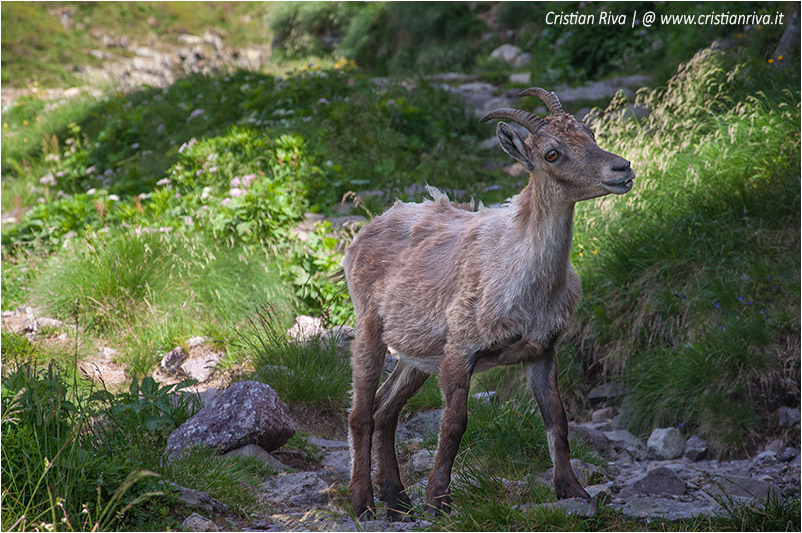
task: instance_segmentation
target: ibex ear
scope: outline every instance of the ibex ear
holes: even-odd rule
[[[501,146],[504,151],[513,158],[520,162],[530,171],[534,169],[534,165],[530,161],[525,154],[526,152],[524,142],[518,133],[503,122],[499,122],[497,126],[497,135]]]

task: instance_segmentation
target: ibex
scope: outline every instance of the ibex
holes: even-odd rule
[[[350,493],[356,516],[373,515],[375,508],[371,478],[371,446],[376,444],[376,479],[390,519],[401,519],[412,506],[400,479],[395,448],[395,434],[400,410],[431,374],[437,374],[445,403],[437,452],[426,490],[427,507],[431,510],[448,508],[451,469],[467,424],[467,404],[471,375],[501,365],[521,364],[542,414],[555,474],[553,478],[557,498],[589,498],[570,466],[567,420],[558,390],[555,348],[581,296],[580,281],[569,260],[575,202],[613,193],[622,194],[632,189],[634,174],[627,160],[599,148],[590,129],[565,112],[555,94],[532,87],[519,94],[536,96],[544,101],[550,113],[546,119],[519,109],[497,109],[480,120],[502,118],[515,122],[529,131],[525,140],[504,121],[497,124],[497,136],[504,151],[525,166],[530,175],[527,186],[504,207],[471,209],[452,203],[436,189],[429,188],[432,199],[417,203],[397,203],[363,227],[345,253],[344,270],[356,314],[356,337],[352,345],[353,401],[349,422],[352,463]],[[396,369],[377,392],[387,345],[401,353]]]

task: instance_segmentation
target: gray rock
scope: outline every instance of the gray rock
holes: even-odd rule
[[[685,448],[684,457],[692,461],[700,461],[706,457],[708,449],[708,442],[693,434],[685,443]]]
[[[766,499],[770,494],[778,499],[781,495],[781,491],[778,486],[773,483],[757,479],[747,477],[732,475],[717,476],[707,488],[711,495],[716,495],[725,494],[731,497]]]
[[[482,392],[475,393],[471,396],[478,401],[485,404],[490,404],[494,403],[497,397],[496,391],[486,391]]]
[[[484,150],[494,150],[498,145],[498,141],[496,136],[489,138],[482,141],[478,144],[479,149]]]
[[[597,451],[604,453],[608,453],[610,446],[610,442],[604,433],[595,429],[583,426],[569,426],[569,436],[581,439],[592,445]]]
[[[522,73],[513,73],[509,75],[509,79],[510,83],[517,84],[529,85],[531,82],[531,77],[532,77],[530,72],[524,72]]]
[[[268,451],[275,450],[284,444],[295,432],[295,426],[289,415],[287,407],[272,388],[265,384],[252,381],[242,381],[231,386],[178,428],[169,436],[167,446],[164,452],[168,462],[180,457],[186,447],[196,445],[201,445],[212,448],[221,454],[248,444],[257,444]]]
[[[184,487],[172,482],[165,480],[161,482],[171,490],[176,492],[177,499],[189,507],[200,509],[206,512],[215,513],[224,513],[228,510],[226,505],[204,492]]]
[[[180,366],[180,370],[188,377],[196,380],[200,383],[206,382],[215,372],[217,363],[221,360],[224,355],[221,351],[212,348],[210,344],[203,343],[190,348],[188,356]]]
[[[307,342],[315,337],[319,337],[324,331],[322,318],[318,317],[313,317],[305,315],[300,315],[295,318],[295,324],[286,332],[287,336],[296,341]],[[315,215],[320,221],[325,218],[321,215]],[[314,220],[309,230],[313,229],[314,225],[318,220]],[[307,213],[305,222],[310,219]]]
[[[312,437],[308,439],[309,443],[322,449],[325,451],[332,450],[336,450],[349,449],[350,445],[347,441],[336,440],[317,438]]]
[[[219,529],[213,521],[202,516],[196,513],[193,513],[182,522],[182,529],[185,531],[198,532],[219,531]]]
[[[417,452],[410,458],[409,466],[415,473],[427,472],[431,470],[434,464],[434,451],[424,449]]]
[[[673,520],[690,519],[699,515],[712,516],[719,510],[717,506],[708,502],[684,502],[662,497],[650,496],[635,498],[626,502],[620,510],[625,515],[634,518],[659,518],[667,520]]]
[[[611,420],[614,415],[614,410],[610,407],[606,407],[599,409],[595,410],[591,415],[591,421],[596,423]]]
[[[272,477],[261,484],[260,488],[266,492],[266,497],[272,500],[286,502],[296,505],[305,506],[312,504],[324,504],[328,499],[328,485],[313,472],[300,472],[296,473],[282,473]]]
[[[585,486],[586,492],[591,496],[591,500],[597,504],[597,506],[606,503],[612,499],[610,488],[611,482],[606,484],[598,484]]]
[[[792,427],[800,424],[801,414],[799,408],[783,407],[778,408],[778,423],[780,427]]]
[[[161,369],[168,373],[176,373],[185,359],[187,355],[182,347],[178,346],[163,356],[160,362]]]
[[[613,398],[621,395],[625,392],[618,386],[611,383],[605,383],[594,388],[588,393],[587,397],[589,400],[606,399]],[[563,100],[562,95],[559,99]]]
[[[668,428],[655,428],[652,432],[647,442],[647,450],[659,460],[669,460],[681,457],[684,451],[685,442],[680,432],[677,428],[670,427]]]
[[[512,65],[515,60],[522,52],[520,48],[514,45],[508,44],[503,44],[492,51],[489,56],[492,59],[502,61],[508,64]]]
[[[350,480],[351,469],[350,452],[348,449],[331,450],[324,454],[321,464],[325,471],[331,474],[336,478],[347,481]]]
[[[770,451],[778,454],[782,452],[784,448],[783,443],[780,439],[774,439],[764,446],[763,451]]]
[[[211,341],[211,337],[205,336],[196,336],[190,338],[186,340],[186,344],[189,349],[199,346]]]
[[[785,462],[789,462],[800,455],[800,450],[794,448],[788,447],[782,453],[779,458],[780,461]]]
[[[405,421],[399,424],[396,435],[397,441],[421,440],[429,434],[439,432],[442,413],[442,409],[438,409],[420,413]]]
[[[289,467],[274,457],[268,452],[259,446],[254,444],[250,444],[223,454],[223,458],[236,457],[253,457],[259,459],[272,469],[278,472],[290,470],[290,467]]]
[[[685,494],[687,488],[685,483],[673,470],[663,467],[658,467],[649,471],[644,475],[632,481],[621,490],[619,497],[625,497],[635,495],[681,495]]]
[[[512,63],[512,67],[518,68],[523,67],[531,63],[533,57],[531,53],[524,52],[515,57]]]
[[[773,451],[763,451],[754,457],[752,461],[754,465],[760,466],[777,463],[778,459],[777,453]]]
[[[625,450],[631,448],[635,448],[642,449],[645,453],[646,449],[643,442],[630,432],[622,429],[605,431],[603,433],[615,450]]]

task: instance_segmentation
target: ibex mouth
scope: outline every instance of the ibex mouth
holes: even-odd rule
[[[616,194],[623,194],[631,190],[633,186],[634,177],[629,177],[623,179],[613,180],[602,183],[603,187],[607,189],[610,192]]]

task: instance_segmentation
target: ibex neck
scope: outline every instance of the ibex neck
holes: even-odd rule
[[[552,180],[532,175],[527,186],[515,199],[512,205],[513,212],[512,219],[522,237],[526,239],[535,250],[540,252],[538,261],[554,261],[567,263],[572,239],[573,227],[574,202],[566,202],[555,184]]]

